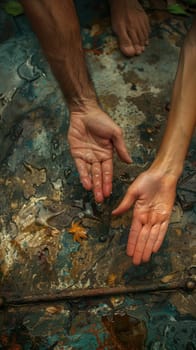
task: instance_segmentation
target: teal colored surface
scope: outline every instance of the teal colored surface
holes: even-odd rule
[[[36,39],[24,15],[9,19],[3,10],[0,10],[0,70],[1,74],[0,91],[5,97],[2,114],[4,123],[1,124],[1,132],[3,165],[1,169],[1,177],[5,176],[9,177],[20,176],[24,160],[30,161],[40,169],[46,167],[50,182],[63,179],[63,198],[72,208],[72,204],[77,202],[78,207],[74,210],[74,214],[66,217],[61,227],[61,235],[59,239],[60,249],[51,267],[47,262],[47,254],[42,246],[35,256],[26,255],[25,263],[15,263],[10,273],[3,281],[1,288],[4,292],[23,295],[51,291],[55,293],[63,287],[76,286],[81,282],[82,287],[90,280],[90,287],[94,286],[96,279],[95,263],[99,266],[111,247],[111,259],[117,260],[124,257],[125,246],[129,229],[123,225],[119,228],[109,230],[104,220],[101,223],[101,234],[106,226],[106,242],[100,249],[103,258],[94,261],[85,275],[85,271],[80,270],[77,282],[70,274],[73,262],[70,257],[75,257],[80,250],[80,245],[74,242],[68,231],[72,217],[92,210],[101,220],[107,210],[117,202],[127,188],[127,183],[116,177],[114,183],[114,192],[111,200],[102,213],[95,205],[90,194],[85,192],[82,188],[64,136],[69,126],[68,112],[61,93],[53,77]],[[0,349],[49,350],[73,350],[77,349],[86,350],[115,350],[114,339],[102,320],[105,315],[112,319],[115,314],[125,314],[145,323],[147,334],[145,350],[195,350],[195,321],[192,312],[189,294],[183,292],[190,309],[183,313],[173,304],[170,293],[160,293],[128,295],[124,298],[82,299],[65,302],[4,308],[0,312]],[[172,235],[165,240],[162,251],[151,259],[149,264],[136,267],[130,264],[122,277],[123,283],[130,284],[145,280],[147,284],[172,272],[171,255],[178,254],[175,250],[168,253],[171,237],[175,238],[176,248],[182,238]],[[101,51],[111,34],[110,28],[99,35],[95,43],[90,31],[92,24],[108,16],[108,6],[101,1],[91,6],[87,0],[77,4],[81,22],[84,47],[94,49],[101,46]],[[147,60],[156,60],[157,51],[161,57],[171,55],[171,64],[173,55],[177,57],[177,48],[169,45],[164,36],[170,36],[174,31],[181,41],[189,22],[181,26],[176,23],[167,21],[152,27],[151,38],[157,50],[152,57],[147,55]],[[138,127],[137,131],[143,143],[135,144],[132,151],[134,161],[140,172],[144,163],[150,163],[155,153],[147,146],[151,141],[146,129],[153,126],[153,113],[148,110],[143,121]],[[143,64],[142,58],[126,60],[115,49],[113,55],[125,76],[132,66],[141,79],[149,75],[149,66]],[[187,226],[194,232],[196,212],[193,205],[195,200],[191,195],[179,188],[179,194],[185,202],[184,197],[193,206],[184,215],[186,223],[182,223],[184,242],[188,242],[190,236]],[[184,171],[184,177],[194,173],[195,142],[193,139]],[[8,204],[10,200],[7,196],[7,188],[2,188],[0,212],[2,216],[6,210],[9,215],[6,222],[8,226],[11,215]],[[93,225],[88,229],[92,250],[99,242],[99,226]],[[100,60],[98,56],[90,56],[94,63],[90,68],[98,79]],[[44,131],[41,127],[46,128],[46,133],[41,134],[44,139],[45,148],[39,148],[33,137]],[[21,189],[15,185],[11,199],[22,198],[20,203],[26,202]],[[155,71],[161,67],[162,71],[156,78],[162,87],[168,68],[157,65]],[[42,196],[48,193],[44,183],[37,191],[36,195]],[[130,91],[141,84],[134,80],[127,83]],[[114,74],[109,61],[108,68],[111,79]],[[9,23],[7,32],[2,29]],[[113,267],[108,259],[108,269]],[[151,75],[155,74],[152,63]],[[163,47],[160,46],[157,37],[161,40]],[[85,257],[81,257],[81,264],[84,263]],[[34,117],[28,118],[31,113],[35,113]],[[28,248],[28,244],[24,243],[23,248]],[[119,249],[114,256],[116,245]],[[102,82],[107,84],[107,77]],[[38,130],[33,130],[36,123]],[[11,136],[7,138],[8,129]],[[118,242],[113,240],[119,237]],[[148,81],[150,85],[152,76]],[[163,104],[158,109],[163,109]],[[102,268],[101,275],[105,272]],[[52,154],[55,158],[52,162]],[[118,267],[114,266],[114,272]]]

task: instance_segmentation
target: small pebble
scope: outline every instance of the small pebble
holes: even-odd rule
[[[188,290],[194,290],[195,288],[195,282],[191,280],[189,281],[187,281],[186,286]]]
[[[99,241],[103,243],[107,241],[107,236],[106,235],[102,235],[99,237]]]

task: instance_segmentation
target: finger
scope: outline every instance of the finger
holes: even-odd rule
[[[147,224],[143,226],[139,235],[138,236],[137,241],[134,252],[133,257],[133,263],[134,265],[138,265],[142,262],[142,258],[145,246],[148,239],[151,228],[148,224]]]
[[[142,225],[140,221],[136,219],[133,219],[133,223],[132,223],[128,239],[127,246],[127,255],[129,256],[133,256],[135,249],[138,237],[142,229]]]
[[[121,129],[119,127],[118,129],[115,133],[112,138],[112,141],[118,155],[121,160],[126,162],[127,163],[131,163],[132,161],[132,159],[130,157],[124,141]]]
[[[101,202],[103,201],[104,197],[103,198],[102,181],[102,173],[101,164],[98,162],[94,162],[91,167],[92,178],[93,186],[93,191],[95,198],[96,202],[100,203]]]
[[[155,224],[154,227],[153,225],[149,234],[148,241],[147,239],[146,245],[144,249],[142,260],[144,262],[150,261],[149,260],[153,251],[153,249],[154,245],[157,240],[160,230],[160,224]]]
[[[103,193],[104,197],[109,197],[112,191],[112,185],[113,169],[113,165],[112,160],[107,160],[102,163],[102,173],[103,189]]]
[[[128,189],[123,199],[117,208],[112,211],[113,216],[114,215],[118,215],[123,213],[127,211],[132,206],[136,199],[136,195],[134,187],[134,185],[131,185]]]
[[[92,188],[92,182],[91,177],[88,170],[88,164],[84,161],[81,159],[75,158],[75,161],[76,167],[78,171],[80,176],[80,180],[83,186],[86,190],[91,190]]]
[[[169,220],[166,221],[161,224],[161,225],[160,229],[159,234],[156,241],[155,242],[153,248],[153,253],[156,253],[160,248],[163,242],[164,238],[166,234],[169,223]]]

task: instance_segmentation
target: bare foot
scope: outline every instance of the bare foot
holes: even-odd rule
[[[148,40],[150,28],[148,16],[146,14],[139,2],[135,0],[109,0],[111,11],[111,16],[112,26],[113,30],[118,37],[120,49],[124,55],[129,56],[139,55],[145,50],[145,46],[148,45]]]

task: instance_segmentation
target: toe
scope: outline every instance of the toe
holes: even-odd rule
[[[144,46],[141,46],[137,44],[135,45],[134,46],[135,50],[137,55],[139,55],[145,50]]]
[[[131,41],[133,46],[134,46],[135,52],[136,55],[140,55],[144,50],[144,44],[143,40],[144,39],[140,40],[140,37],[138,33],[135,29],[130,29],[128,33],[130,41]]]
[[[138,41],[139,39],[139,44],[143,46],[148,45],[149,36],[150,30],[148,17],[145,15],[144,19],[142,19],[140,18],[135,28],[135,31],[137,35]]]
[[[136,55],[137,53],[135,47],[131,45],[127,46],[128,45],[121,45],[120,43],[120,49],[122,53],[126,56],[131,57]]]
[[[131,57],[137,54],[133,43],[131,39],[126,32],[120,31],[118,31],[117,34],[119,42],[119,46],[122,53],[126,56]]]

